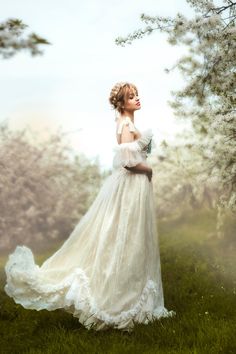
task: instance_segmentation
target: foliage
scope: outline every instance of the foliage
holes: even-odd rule
[[[82,155],[72,155],[70,147],[65,144],[62,133],[58,132],[50,136],[46,142],[38,142],[36,136],[28,130],[11,131],[6,123],[0,126],[0,207],[1,211],[0,220],[0,250],[12,249],[17,244],[21,243],[39,248],[49,247],[50,243],[61,241],[68,237],[70,232],[88,208],[95,196],[102,180],[102,176],[99,167],[96,163],[92,163]]]
[[[227,208],[236,213],[236,111],[235,107],[236,95],[236,2],[226,0],[217,6],[211,0],[185,0],[194,10],[194,18],[187,18],[182,14],[178,13],[174,18],[142,14],[141,19],[147,26],[136,31],[124,38],[118,37],[115,42],[119,45],[124,45],[159,30],[167,34],[169,44],[174,45],[185,45],[189,52],[179,59],[172,69],[177,68],[183,75],[185,79],[185,87],[177,92],[173,92],[174,98],[171,104],[178,118],[191,120],[194,131],[198,139],[198,145],[203,156],[208,156],[207,163],[209,174],[218,175],[221,186],[221,192],[218,203],[218,208]],[[196,163],[193,158],[192,163]]]
[[[9,18],[9,19],[5,21],[0,23],[0,55],[5,59],[9,58],[13,56],[18,52],[22,50],[27,50],[34,56],[44,53],[39,48],[40,45],[49,45],[50,43],[45,39],[34,33],[29,34],[27,37],[23,38],[23,32],[28,26],[22,22],[22,20],[17,19],[13,18]]]

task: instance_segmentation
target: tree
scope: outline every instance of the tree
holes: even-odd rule
[[[102,181],[102,176],[98,165],[89,161],[85,156],[71,154],[71,148],[64,141],[62,133],[58,132],[50,136],[47,141],[43,143],[37,141],[37,136],[27,129],[16,131],[11,131],[6,123],[1,123],[0,128],[0,208],[1,212],[0,219],[0,252],[12,250],[19,243],[32,246],[36,249],[48,248],[56,242],[60,242],[64,240],[87,210],[95,197]]]
[[[156,153],[152,155],[153,179],[154,190],[157,204],[158,219],[169,219],[179,217],[186,214],[191,210],[196,210],[201,208],[210,209],[214,209],[219,195],[219,181],[217,176],[208,176],[207,165],[203,158],[197,145],[193,142],[179,143],[170,145],[163,141],[159,146]]]
[[[23,38],[23,32],[28,26],[18,19],[10,18],[4,22],[0,23],[0,55],[5,59],[9,58],[13,56],[17,53],[22,50],[26,50],[30,51],[31,55],[35,56],[44,53],[39,48],[40,45],[48,45],[51,43],[34,33],[29,34],[27,37]]]
[[[194,10],[193,18],[187,18],[181,14],[177,14],[174,18],[157,16],[153,17],[142,13],[141,19],[147,26],[136,31],[124,38],[120,37],[116,38],[116,45],[132,44],[133,40],[142,38],[146,35],[158,31],[167,34],[169,44],[174,45],[186,45],[188,53],[179,59],[172,69],[166,69],[167,73],[176,68],[183,74],[186,82],[185,87],[177,92],[173,92],[173,98],[171,105],[176,116],[183,119],[190,119],[203,156],[208,162],[208,169],[211,175],[218,175],[221,185],[221,192],[218,203],[219,215],[223,215],[221,209],[227,208],[236,213],[236,207],[236,91],[236,2],[229,0],[225,0],[218,7],[211,0],[185,0]]]

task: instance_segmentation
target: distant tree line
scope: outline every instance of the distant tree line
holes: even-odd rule
[[[97,162],[92,162],[83,155],[76,155],[71,153],[71,148],[65,144],[62,133],[58,132],[54,134],[44,143],[37,142],[37,136],[26,129],[15,131],[10,130],[7,123],[0,125],[0,250],[12,249],[17,244],[21,243],[38,248],[48,248],[52,243],[59,242],[67,238],[69,234],[85,212],[95,197],[104,176]]]

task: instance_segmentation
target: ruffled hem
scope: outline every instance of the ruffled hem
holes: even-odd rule
[[[72,314],[88,329],[103,330],[110,328],[114,328],[129,331],[134,327],[134,323],[142,323],[146,324],[156,319],[163,317],[172,317],[176,314],[175,311],[169,311],[163,306],[158,307],[151,312],[145,311],[144,307],[148,300],[149,296],[157,292],[157,285],[153,280],[148,279],[146,284],[139,299],[135,305],[127,311],[123,311],[119,314],[114,316],[98,308],[94,298],[92,297],[89,285],[89,280],[84,271],[80,268],[75,268],[73,272],[61,282],[54,284],[47,281],[39,266],[35,264],[33,255],[30,249],[25,246],[17,246],[13,254],[10,255],[5,267],[7,282],[4,289],[8,296],[12,297],[16,303],[20,304],[27,309],[41,310],[45,309],[51,311],[58,309],[62,309]]]

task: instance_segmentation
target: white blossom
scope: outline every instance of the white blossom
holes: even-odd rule
[[[221,191],[217,202],[220,208],[226,208],[236,212],[236,70],[235,66],[236,60],[236,3],[230,1],[218,3],[207,0],[185,0],[195,10],[195,17],[188,19],[179,13],[173,18],[157,16],[150,16],[142,14],[141,20],[153,28],[152,34],[157,30],[164,32],[168,35],[168,42],[173,45],[183,45],[187,47],[189,52],[178,60],[174,68],[178,68],[185,78],[186,84],[184,88],[174,93],[171,105],[178,119],[187,119],[192,121],[192,125],[198,140],[198,146],[202,156],[207,161],[208,176],[217,176]],[[147,29],[143,28],[127,36],[129,43],[136,39],[144,37]],[[222,219],[222,211],[217,214]],[[127,41],[124,37],[122,45]],[[173,69],[167,69],[168,73]],[[192,160],[192,164],[197,163]],[[220,230],[220,220],[218,226]]]

